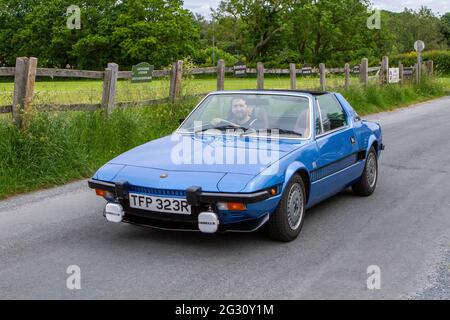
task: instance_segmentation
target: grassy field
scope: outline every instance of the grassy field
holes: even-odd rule
[[[178,126],[179,119],[184,118],[197,103],[200,98],[185,98],[178,106],[164,105],[146,107],[119,109],[115,110],[110,119],[105,119],[100,110],[93,112],[35,112],[30,114],[30,127],[26,130],[18,130],[12,123],[10,114],[0,116],[0,199],[15,194],[61,184],[74,180],[91,176],[104,163],[121,153],[145,142],[169,134]],[[384,86],[369,85],[367,88],[356,85],[347,90],[338,89],[361,115],[393,109],[448,94],[450,87],[450,78],[442,78],[434,81],[426,81],[420,85],[409,84]],[[65,81],[63,82],[38,83],[36,90],[41,94],[64,88],[68,94],[61,100],[61,95],[55,94],[62,103],[71,103],[90,102],[86,95],[79,93],[81,88],[86,92],[94,91],[101,96],[101,83],[92,81],[75,82]],[[215,89],[215,79],[198,79],[186,81],[185,92],[207,92]],[[154,85],[156,90],[158,81],[147,85],[131,85],[125,82],[119,82],[119,99],[129,99],[135,94],[145,95],[137,90],[140,86],[143,90]],[[256,79],[234,79],[227,81],[227,89],[255,88]],[[288,78],[268,78],[265,86],[269,88],[286,88],[289,84]],[[1,83],[0,88],[12,88],[10,83]],[[300,81],[300,86],[316,83]],[[45,95],[45,100],[52,99]]]
[[[51,81],[47,79],[43,80],[38,79],[35,86],[35,92],[33,103],[38,104],[64,104],[87,103],[100,103],[102,95],[102,81],[95,80]],[[120,102],[146,100],[168,97],[169,89],[169,78],[155,80],[149,83],[139,84],[131,84],[130,81],[124,80],[118,81],[116,101]],[[185,94],[190,93],[206,93],[216,90],[216,78],[198,78],[196,79],[185,79],[183,90]],[[227,78],[225,82],[225,90],[252,89],[256,89],[256,78]],[[11,104],[13,92],[13,82],[0,82],[0,105],[7,105]],[[267,77],[265,80],[265,87],[272,89],[288,89],[290,85],[290,81],[288,77]],[[298,82],[298,87],[304,89],[317,89],[319,85],[319,81],[318,77],[299,77]],[[330,76],[327,84],[331,87],[335,87],[343,85],[344,79],[340,76]],[[359,80],[355,77],[352,77],[350,82],[356,84]]]
[[[101,102],[102,92],[102,81],[92,80],[54,81],[37,79],[33,104],[67,104],[88,103],[92,104]],[[132,84],[128,81],[122,80],[118,82],[116,101],[121,102],[146,100],[164,98],[168,96],[169,88],[169,80],[165,78],[163,79],[158,79],[150,83],[140,84]],[[216,79],[212,78],[185,79],[183,90],[184,94],[195,93],[206,93],[216,90]],[[226,78],[225,85],[225,90],[256,89],[256,78]],[[266,77],[265,82],[265,88],[272,89],[288,89],[290,85],[290,81],[288,77]],[[0,82],[0,105],[10,105],[12,100],[13,90],[13,82]],[[318,77],[312,76],[307,77],[299,77],[297,81],[298,88],[303,89],[318,89],[319,85],[319,81]],[[342,91],[344,80],[342,76],[328,76],[327,81],[327,87],[331,90]],[[450,77],[441,77],[437,79],[450,91]],[[352,76],[350,82],[352,86],[358,85],[358,77]]]

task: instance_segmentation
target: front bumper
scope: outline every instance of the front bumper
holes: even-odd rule
[[[265,190],[252,193],[236,193],[206,192],[202,191],[201,187],[194,186],[186,189],[186,201],[192,206],[197,206],[210,205],[219,202],[230,202],[253,203],[263,201],[271,197],[269,190]],[[88,182],[89,187],[93,189],[99,189],[106,190],[114,194],[117,199],[124,199],[128,197],[128,183],[124,182],[110,183],[92,179],[91,178]]]
[[[250,204],[266,200],[271,197],[270,192],[266,190],[250,193],[234,193],[206,192],[202,191],[200,187],[191,187],[185,190],[186,199],[192,208],[192,214],[188,216],[166,213],[161,213],[137,209],[129,207],[128,192],[128,182],[122,182],[112,183],[91,179],[88,182],[89,187],[93,189],[99,189],[108,191],[114,195],[115,201],[119,202],[123,207],[125,213],[123,217],[123,222],[161,229],[173,230],[196,231],[200,231],[198,224],[198,217],[201,212],[208,211],[214,209],[217,202],[240,202]],[[218,231],[247,232],[254,231],[262,226],[269,218],[269,213],[268,212],[256,218],[246,218],[241,221],[224,223],[219,224]]]

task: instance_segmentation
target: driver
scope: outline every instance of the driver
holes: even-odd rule
[[[245,99],[241,97],[233,98],[231,105],[231,117],[230,121],[239,125],[243,127],[250,128],[259,119],[252,117],[252,109],[247,103]]]
[[[240,97],[236,97],[232,99],[231,104],[230,114],[226,120],[220,118],[216,118],[211,121],[212,125],[217,125],[222,122],[228,122],[235,125],[245,128],[252,129],[260,129],[261,126],[260,121],[253,111],[254,111],[254,107],[247,104],[246,98]]]

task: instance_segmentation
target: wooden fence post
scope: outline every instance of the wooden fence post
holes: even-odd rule
[[[36,77],[37,63],[38,59],[33,57],[30,57],[28,63],[27,79],[26,86],[26,93],[24,103],[24,108],[27,109],[30,107],[33,97]]]
[[[290,88],[291,90],[295,90],[297,89],[296,72],[296,65],[295,63],[291,63],[290,66]]]
[[[363,58],[361,62],[360,69],[360,82],[364,85],[366,86],[368,83],[368,60],[367,58]]]
[[[326,68],[324,63],[320,63],[319,65],[320,83],[320,90],[322,91],[326,91]]]
[[[102,107],[106,115],[110,116],[114,109],[115,105],[115,96],[117,84],[118,74],[119,68],[116,63],[108,63],[107,67],[104,72],[103,89],[102,103]]]
[[[433,76],[434,70],[433,72],[434,66],[433,60],[429,60],[427,61],[426,62],[426,67],[428,76]]]
[[[350,80],[350,67],[349,63],[346,63],[344,67],[345,78],[345,82],[344,85],[345,89],[347,89],[349,88]]]
[[[404,77],[403,72],[404,74],[403,65],[400,61],[399,64],[399,79],[402,84]]]
[[[381,65],[380,74],[380,80],[381,84],[388,84],[389,82],[389,59],[387,56],[383,56]]]
[[[14,84],[14,89],[12,109],[12,114],[14,123],[18,128],[22,128],[24,124],[23,121],[23,111],[29,108],[33,97],[36,74],[37,62],[36,58],[19,57],[16,60]]]
[[[262,62],[258,62],[257,65],[257,89],[264,89],[264,66]]]
[[[217,71],[217,90],[219,91],[223,91],[224,89],[225,70],[225,61],[222,59],[221,58],[218,62]]]
[[[182,60],[178,60],[178,61],[173,63],[171,77],[170,87],[170,91],[169,96],[171,103],[175,103],[180,97],[182,92],[181,89],[182,84],[183,62]]]

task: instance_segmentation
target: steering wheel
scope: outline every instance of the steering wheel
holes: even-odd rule
[[[213,119],[212,119],[210,123],[215,126],[216,126],[221,123],[223,122],[232,126],[237,127],[241,127],[241,126],[228,120],[220,118],[215,118]]]

